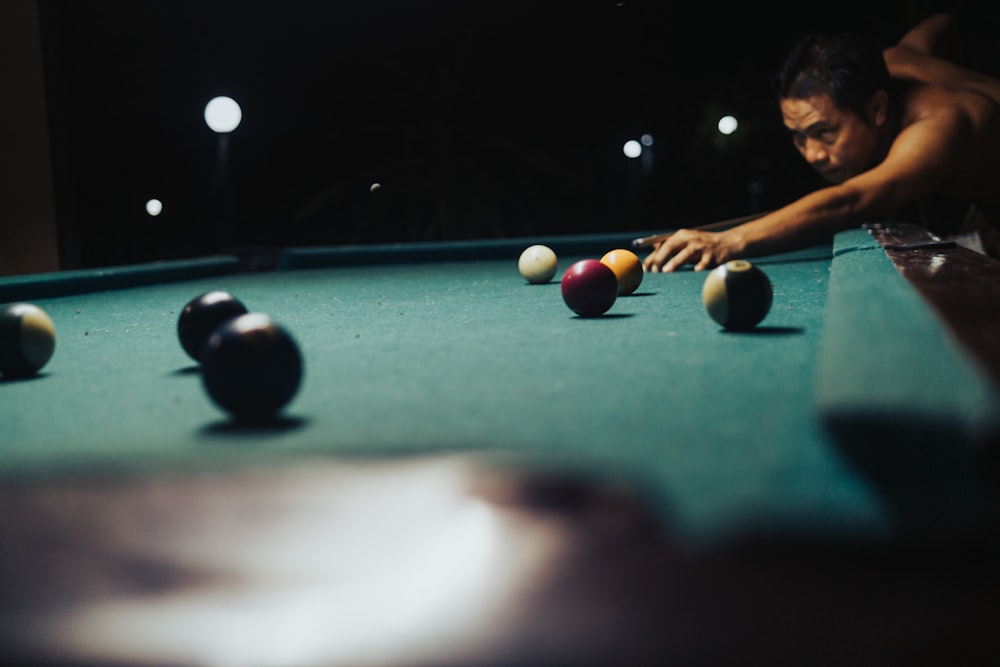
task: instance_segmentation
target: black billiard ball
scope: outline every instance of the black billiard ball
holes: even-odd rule
[[[732,260],[718,267],[709,273],[703,285],[702,296],[704,305],[711,318],[726,329],[735,330],[746,330],[751,329],[761,322],[768,313],[772,303],[772,285],[765,273],[758,267],[745,260]]]
[[[47,313],[36,305],[25,303],[15,303],[0,307],[0,375],[7,377],[28,377],[38,372],[51,358],[55,349],[56,335],[54,324]]]
[[[615,273],[610,267],[596,259],[584,259],[573,263],[564,274],[561,280],[561,288],[563,299],[568,307],[582,317],[597,317],[609,310],[616,300],[619,290],[619,283]]]
[[[261,421],[274,417],[295,395],[302,379],[303,361],[297,344],[288,332],[263,313],[248,313],[232,319],[216,328],[211,334],[205,344],[201,362],[203,384],[207,393],[215,403],[239,420]]]
[[[224,322],[249,312],[245,305],[226,291],[210,291],[193,299],[185,305],[178,319],[178,335],[181,346],[188,355],[196,361],[200,361],[203,347],[211,333]]]

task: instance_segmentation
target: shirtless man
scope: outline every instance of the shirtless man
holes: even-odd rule
[[[783,121],[801,155],[830,184],[753,221],[719,232],[681,230],[658,244],[644,261],[645,270],[669,272],[689,263],[701,271],[738,257],[752,257],[802,247],[827,239],[833,234],[917,203],[933,192],[966,202],[995,226],[1000,219],[1000,80],[963,68],[941,57],[951,18],[946,15],[933,15],[906,34],[896,45],[883,51],[884,69],[874,53],[874,63],[864,60],[864,48],[847,38],[803,38],[792,51],[776,83]],[[837,91],[825,69],[829,56],[854,58],[858,75]]]

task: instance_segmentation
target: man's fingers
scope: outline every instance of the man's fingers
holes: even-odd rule
[[[703,271],[714,267],[715,264],[713,255],[704,251],[694,268],[695,271]]]
[[[692,246],[688,245],[680,250],[667,262],[663,265],[662,270],[664,272],[672,272],[687,263],[696,251]]]
[[[648,255],[643,264],[645,270],[653,272],[660,272],[663,264],[669,258],[670,254],[669,248],[664,244],[657,245],[654,251]]]
[[[712,268],[716,265],[719,253],[712,241],[714,237],[699,233],[686,230],[680,230],[668,239],[659,244],[655,248],[646,258],[643,263],[644,270],[652,272],[672,272],[687,264],[692,264],[695,271],[701,271]]]

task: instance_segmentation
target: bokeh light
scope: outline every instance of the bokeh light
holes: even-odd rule
[[[724,135],[732,135],[738,128],[738,121],[734,116],[726,115],[719,119],[717,127],[720,133]]]
[[[215,132],[222,134],[234,131],[242,121],[242,111],[239,104],[230,97],[218,96],[209,101],[204,110],[205,123]]]

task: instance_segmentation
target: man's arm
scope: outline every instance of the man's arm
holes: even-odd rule
[[[850,217],[851,203],[850,189],[846,185],[830,187],[810,194],[784,207],[752,221],[722,232],[713,232],[685,229],[678,230],[657,246],[643,261],[644,270],[656,272],[671,272],[686,264],[692,264],[696,270],[710,269],[731,259],[760,256],[818,242],[837,230],[837,226]]]
[[[944,58],[950,60],[957,60],[959,55],[959,45],[958,34],[953,17],[946,13],[939,13],[929,17],[908,31],[898,42],[896,46],[909,51]]]
[[[955,169],[972,135],[968,120],[958,111],[949,109],[912,122],[899,134],[885,159],[874,168],[842,183],[817,190],[770,214],[723,232],[679,231],[657,247],[644,261],[645,270],[669,272],[689,263],[697,270],[708,269],[737,257],[753,257],[805,246],[825,240],[835,233],[917,201],[938,188]]]
[[[907,33],[895,46],[885,49],[884,57],[892,78],[929,83],[955,84],[960,83],[977,89],[996,85],[992,78],[961,65],[961,52],[958,31],[950,14],[936,14],[923,21]]]

